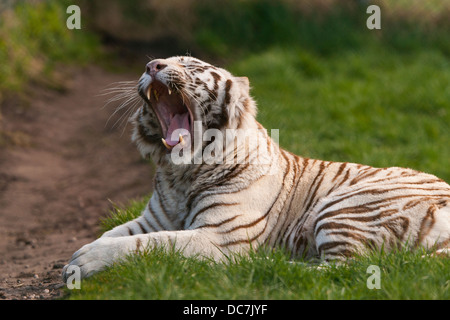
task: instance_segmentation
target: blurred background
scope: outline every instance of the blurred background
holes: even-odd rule
[[[0,264],[11,276],[2,283],[11,283],[11,278],[42,273],[42,268],[57,268],[81,242],[94,236],[99,217],[104,215],[110,205],[106,200],[122,202],[151,193],[151,167],[141,159],[129,141],[126,109],[108,121],[117,104],[112,103],[103,108],[109,98],[100,94],[113,83],[138,79],[149,59],[174,55],[191,55],[228,69],[236,75],[249,77],[253,95],[259,106],[258,120],[268,129],[280,129],[280,145],[301,156],[337,161],[357,162],[379,167],[394,166],[409,167],[434,174],[450,182],[450,0],[444,0],[358,0],[227,0],[113,0],[103,1],[1,0],[0,8],[0,212],[1,249],[6,254]],[[81,8],[81,29],[68,30],[66,8],[73,3]],[[381,8],[381,30],[369,30],[365,24],[370,15],[365,11],[373,3]],[[40,264],[44,249],[53,246],[48,259],[53,265]],[[26,266],[30,272],[12,270]]]
[[[73,66],[95,65],[111,72],[133,72],[137,80],[149,58],[189,54],[229,69],[239,75],[247,75],[252,83],[253,93],[260,105],[260,121],[269,128],[283,128],[280,144],[306,156],[320,156],[337,160],[365,161],[375,165],[401,164],[435,172],[446,178],[450,178],[447,170],[449,158],[448,137],[449,103],[450,1],[388,0],[373,1],[341,0],[304,1],[300,0],[232,0],[226,1],[182,0],[122,0],[100,1],[3,0],[0,9],[0,101],[24,96],[28,85],[39,85],[63,91]],[[376,3],[381,9],[381,30],[370,30],[366,27],[367,7]],[[66,29],[67,7],[76,3],[81,9],[81,30]],[[26,141],[25,136],[4,129],[6,119],[0,125],[0,144]],[[404,134],[413,128],[414,135]],[[371,154],[375,147],[378,155]],[[386,154],[392,148],[393,155]]]

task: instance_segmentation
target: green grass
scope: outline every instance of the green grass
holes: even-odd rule
[[[366,27],[366,20],[369,16],[366,11],[368,5],[357,1],[331,1],[319,2],[282,0],[278,1],[264,0],[250,0],[240,1],[218,0],[213,2],[194,1],[197,19],[193,32],[196,43],[204,50],[229,61],[243,56],[249,53],[264,51],[270,46],[298,46],[324,56],[334,55],[342,50],[364,48],[372,42],[383,44],[387,50],[397,50],[401,52],[407,52],[425,47],[435,47],[450,56],[448,12],[450,8],[450,1],[438,1],[439,5],[430,3],[418,2],[411,6],[411,1],[400,3],[396,0],[381,0],[382,22],[381,30],[369,31]]]
[[[355,162],[381,167],[402,166],[433,173],[445,180],[450,181],[450,69],[450,42],[448,36],[450,25],[444,14],[450,9],[448,1],[436,6],[420,3],[410,6],[394,1],[383,1],[382,30],[371,31],[366,28],[366,6],[350,1],[342,3],[332,1],[325,9],[313,6],[307,11],[301,1],[296,5],[287,1],[249,1],[218,1],[213,4],[201,4],[196,11],[201,15],[194,33],[199,44],[206,51],[229,62],[227,66],[235,75],[249,76],[253,94],[259,105],[259,120],[267,129],[279,129],[281,146],[299,155],[327,160]]]
[[[148,197],[141,200],[131,200],[129,204],[125,207],[119,205],[112,202],[111,203],[113,207],[108,216],[100,220],[100,231],[102,234],[107,231],[112,229],[116,226],[118,226],[136,218],[141,214],[147,204],[150,197]]]
[[[123,261],[88,279],[82,281],[81,290],[66,290],[67,298],[74,300],[99,299],[190,299],[258,300],[277,299],[434,299],[448,300],[450,296],[450,281],[448,274],[450,267],[450,258],[423,256],[429,253],[423,250],[412,251],[402,250],[390,253],[374,252],[355,258],[342,265],[320,265],[315,261],[289,261],[289,255],[282,251],[265,249],[251,252],[249,256],[230,256],[227,262],[219,263],[193,257],[183,257],[181,253],[169,248],[158,248],[138,254],[130,255]],[[104,221],[103,226],[104,231],[138,216],[148,199],[134,201],[124,209],[116,206],[111,217]],[[367,269],[374,265],[380,267],[380,289],[369,289],[367,283],[372,273]]]
[[[47,85],[58,87],[62,86],[60,78],[56,79],[54,72],[60,64],[64,64],[63,70],[67,70],[67,66],[82,65],[95,62],[101,55],[99,42],[97,37],[84,29],[78,30],[69,30],[66,26],[66,20],[69,16],[65,9],[72,3],[67,0],[59,1],[46,0],[38,2],[19,1],[0,12],[0,60],[6,62],[0,64],[0,103],[2,94],[18,94],[24,91],[30,83],[43,83]]]
[[[2,124],[7,120],[2,117],[2,109],[4,101],[18,101],[21,109],[32,106],[32,98],[30,87],[41,87],[62,91],[66,90],[74,68],[98,61],[99,57],[103,56],[97,36],[84,29],[78,30],[69,30],[66,26],[66,20],[69,16],[66,12],[66,8],[72,3],[68,0],[57,1],[51,0],[41,1],[16,1],[1,5],[0,18],[0,147],[11,145],[18,146],[28,146],[28,139],[20,132],[13,132],[4,130]]]
[[[257,54],[251,55],[230,66],[236,75],[246,75],[251,79],[252,93],[259,105],[259,120],[267,129],[279,129],[280,146],[302,156],[327,160],[357,162],[379,167],[394,166],[405,166],[435,174],[450,182],[450,92],[447,87],[450,82],[450,64],[448,58],[440,52],[432,49],[426,49],[409,53],[386,52],[383,47],[374,46],[366,49],[343,51],[339,54],[324,58],[302,48],[272,48]]]
[[[248,257],[238,256],[223,264],[194,258],[186,258],[177,252],[158,249],[146,253],[128,257],[125,262],[96,275],[81,284],[81,290],[71,290],[69,299],[244,299],[412,299],[439,299],[448,300],[450,296],[450,281],[448,277],[448,271],[450,267],[450,259],[422,257],[423,252],[402,252],[387,254],[376,253],[353,260],[342,266],[336,265],[321,266],[303,261],[289,263],[289,257],[280,250],[252,252]],[[372,264],[380,267],[380,289],[368,289],[367,284],[368,279],[372,274],[367,270]]]

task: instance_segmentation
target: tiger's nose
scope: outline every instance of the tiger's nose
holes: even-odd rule
[[[167,63],[166,65],[163,60],[157,59],[150,62],[146,65],[146,73],[152,76],[157,75],[155,74],[167,67]]]

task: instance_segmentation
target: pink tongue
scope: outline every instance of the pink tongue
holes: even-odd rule
[[[181,114],[176,114],[171,118],[169,126],[167,131],[167,135],[165,139],[167,144],[171,146],[176,146],[179,142],[179,138],[178,133],[175,137],[174,135],[175,140],[172,140],[172,134],[174,130],[179,129],[185,129],[190,132],[189,116],[188,112]]]

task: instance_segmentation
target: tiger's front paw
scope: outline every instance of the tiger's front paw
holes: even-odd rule
[[[79,268],[81,278],[86,278],[104,269],[125,256],[129,251],[127,243],[120,238],[100,238],[86,245],[85,245],[73,254],[70,261],[63,269],[62,274],[63,280],[65,283],[74,269],[69,266],[75,266]]]

